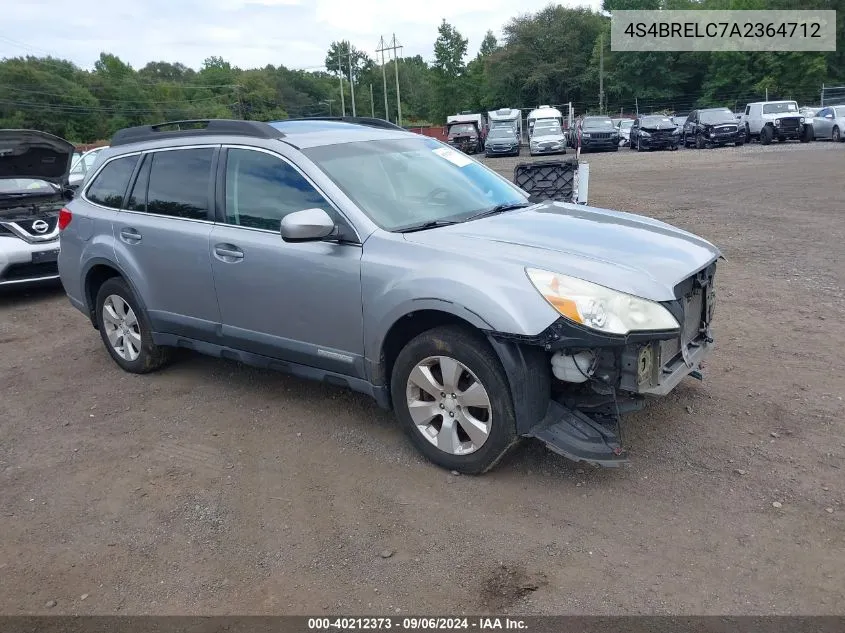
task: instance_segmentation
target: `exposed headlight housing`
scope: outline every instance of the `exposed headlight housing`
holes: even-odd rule
[[[650,133],[644,130],[641,130],[640,132],[640,136],[646,138],[650,137],[651,135]]]
[[[562,316],[575,323],[583,325],[591,329],[609,334],[623,335],[636,331],[679,330],[679,323],[665,307],[656,302],[613,290],[603,286],[568,276],[539,269],[526,268],[527,275],[532,284],[551,306],[555,308]]]

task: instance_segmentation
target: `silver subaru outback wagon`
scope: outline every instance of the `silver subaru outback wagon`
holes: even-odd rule
[[[164,366],[177,346],[344,386],[369,395],[394,412],[416,447],[436,465],[466,473],[481,473],[493,467],[520,438],[533,437],[568,458],[614,467],[628,459],[619,434],[620,415],[641,407],[648,397],[667,395],[685,376],[701,378],[700,365],[713,348],[714,275],[720,250],[700,237],[642,216],[552,201],[538,201],[482,164],[444,144],[375,119],[342,118],[269,123],[219,120],[130,128],[117,132],[79,193],[61,212],[60,276],[71,302],[90,319],[115,362],[126,371],[142,374]]]

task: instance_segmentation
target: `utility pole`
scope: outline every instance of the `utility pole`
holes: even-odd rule
[[[396,52],[398,48],[400,52],[402,47],[397,44],[396,38],[394,32],[392,40],[392,46],[394,53],[395,74],[396,86],[397,108],[397,125],[402,126],[401,106],[401,102],[399,86],[399,82],[398,65],[399,57]]]
[[[389,121],[388,97],[387,95],[386,80],[385,61],[384,52],[386,49],[383,36],[380,36],[379,48],[375,51],[381,54],[384,98],[385,116],[385,120]]]
[[[765,91],[765,101],[767,101],[769,100],[768,95],[768,88],[766,88]]]
[[[347,42],[349,58],[349,75],[351,95],[352,109],[352,115],[353,117],[357,116],[356,111],[356,106],[354,92],[353,70],[352,53],[352,46],[350,42]]]
[[[599,109],[600,113],[604,113],[604,109],[603,105],[604,101],[603,80],[603,68],[604,64],[603,61],[604,57],[603,46],[603,33],[600,36],[600,60],[599,83]]]
[[[820,100],[820,104],[823,108],[824,107],[824,103],[825,87],[823,82],[822,86]]]
[[[346,117],[343,83],[343,76],[341,60],[341,56],[339,53],[338,58],[338,67],[340,86],[340,92],[342,111],[342,115]]]
[[[374,119],[375,117],[374,107],[373,90],[372,83],[370,83],[369,86],[370,91],[371,111],[371,115]]]
[[[638,105],[638,100],[636,96],[635,98],[635,106],[636,114],[637,118],[639,114]]]

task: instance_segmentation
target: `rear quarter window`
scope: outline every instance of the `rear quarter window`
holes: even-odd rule
[[[139,159],[138,154],[114,159],[107,163],[96,176],[87,190],[85,196],[89,201],[102,206],[115,209],[121,208],[130,178]]]

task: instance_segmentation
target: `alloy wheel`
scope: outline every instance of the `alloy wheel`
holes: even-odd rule
[[[140,324],[131,306],[119,295],[111,294],[104,301],[102,311],[103,323],[109,343],[114,351],[122,358],[130,362],[135,360],[139,357],[141,349],[141,342]]]
[[[416,428],[425,439],[442,451],[451,455],[468,455],[482,447],[489,437],[493,421],[491,400],[483,384],[464,364],[448,356],[432,356],[424,359],[416,365],[409,375],[406,388],[407,407]]]

